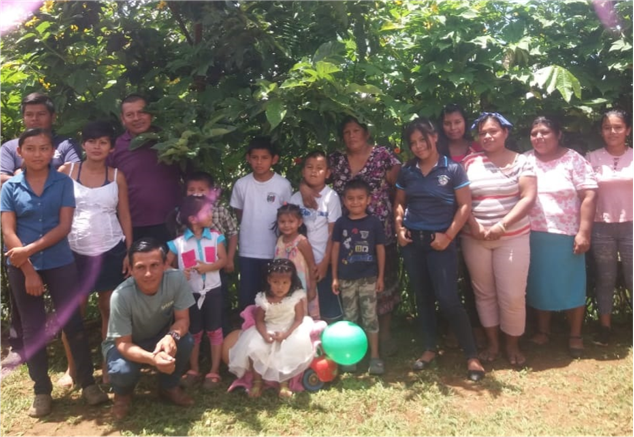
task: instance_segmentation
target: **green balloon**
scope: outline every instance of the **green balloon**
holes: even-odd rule
[[[339,365],[352,365],[358,363],[366,354],[368,347],[368,342],[367,337],[363,329],[353,322],[345,321],[340,321],[328,326],[322,333],[321,342],[322,340],[322,347],[326,355]]]

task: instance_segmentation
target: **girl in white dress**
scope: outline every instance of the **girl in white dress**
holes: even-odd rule
[[[302,300],[306,298],[306,293],[302,288],[293,262],[287,259],[277,259],[268,264],[266,291],[258,293],[255,300],[255,325],[242,332],[236,343],[229,351],[229,370],[240,378],[250,369],[253,373],[253,382],[249,397],[260,397],[264,380],[280,383],[280,397],[288,397],[293,395],[288,386],[288,381],[308,368],[314,356],[313,344],[310,336],[314,322],[305,312]]]

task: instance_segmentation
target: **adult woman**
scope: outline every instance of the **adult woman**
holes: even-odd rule
[[[346,116],[341,124],[339,133],[344,142],[346,148],[345,152],[334,152],[329,157],[329,166],[331,170],[332,187],[343,200],[343,191],[346,183],[353,178],[361,178],[371,186],[371,200],[367,211],[379,218],[384,226],[386,238],[386,258],[384,290],[378,298],[377,308],[382,355],[392,355],[396,351],[390,335],[391,313],[400,300],[398,285],[398,258],[393,219],[393,212],[390,194],[402,164],[393,153],[383,146],[374,146],[369,143],[370,134],[367,126],[354,117]],[[305,206],[315,205],[314,199],[315,194],[303,183],[300,188]]]
[[[598,197],[592,232],[592,244],[590,250],[596,264],[596,291],[600,323],[600,327],[594,342],[599,345],[608,346],[610,338],[612,305],[617,274],[618,258],[619,254],[622,261],[626,286],[632,292],[632,255],[633,183],[634,169],[632,148],[627,146],[626,141],[631,132],[631,119],[625,111],[611,110],[604,114],[601,121],[601,134],[605,143],[604,147],[589,153],[587,159],[595,172],[598,183]]]
[[[461,163],[469,154],[482,151],[480,144],[471,140],[467,127],[467,117],[463,108],[456,104],[449,104],[442,109],[439,121],[442,127],[441,136],[439,137],[438,148],[439,153],[449,157],[456,162]]]
[[[428,368],[437,357],[435,303],[438,299],[440,309],[446,317],[466,356],[469,379],[476,381],[484,378],[484,370],[477,357],[477,350],[468,316],[461,303],[457,288],[457,254],[454,239],[467,220],[471,210],[471,198],[467,176],[460,165],[439,154],[436,147],[438,136],[435,128],[429,120],[416,119],[405,128],[404,137],[416,158],[399,172],[395,202],[395,218],[398,240],[412,287],[416,293],[418,312],[424,336],[424,352],[414,365],[414,370],[423,370]]]
[[[500,354],[499,330],[504,333],[506,355],[511,365],[522,366],[526,360],[519,347],[519,338],[524,333],[526,316],[525,293],[530,254],[529,241],[530,226],[527,215],[535,200],[536,182],[532,168],[525,157],[506,148],[505,142],[513,125],[498,113],[483,113],[474,123],[473,128],[477,128],[483,152],[469,155],[463,164],[470,180],[473,199],[472,213],[462,237],[462,250],[471,276],[479,316],[487,338],[487,347],[479,357],[485,361],[494,361]]]
[[[449,157],[457,163],[462,163],[468,155],[482,151],[480,144],[472,140],[471,136],[469,135],[467,115],[462,107],[456,104],[450,104],[443,107],[439,119],[439,123],[442,128],[439,135],[438,148],[439,153]],[[478,317],[475,301],[474,291],[471,285],[471,280],[460,248],[458,244],[459,269],[458,267],[459,274],[464,278],[463,286],[464,300],[465,308],[470,319],[477,345],[484,345],[485,341],[484,333]]]
[[[127,250],[132,243],[132,227],[128,202],[128,188],[123,173],[106,165],[106,159],[113,149],[114,141],[114,131],[109,122],[90,122],[82,129],[82,145],[86,158],[78,164],[68,163],[60,167],[59,171],[70,176],[73,182],[76,203],[71,230],[68,239],[76,261],[78,272],[82,282],[80,287],[82,312],[84,314],[89,292],[98,291],[98,303],[102,324],[102,338],[106,337],[110,308],[110,297],[114,289],[125,279],[125,275],[128,271]],[[63,385],[72,385],[75,372],[72,356],[67,352],[69,368],[58,384]],[[103,377],[107,383],[107,370],[103,368]]]
[[[585,306],[586,279],[584,254],[590,247],[591,230],[595,212],[597,182],[591,167],[578,153],[560,145],[561,131],[556,121],[546,117],[538,117],[533,121],[530,136],[533,149],[525,154],[534,167],[538,182],[537,200],[530,212],[531,230],[531,254],[527,293],[527,304],[536,310],[538,333],[530,340],[538,345],[549,342],[550,326],[551,311],[565,311],[570,327],[568,347],[570,355],[578,359],[583,353],[583,343],[581,332]]]

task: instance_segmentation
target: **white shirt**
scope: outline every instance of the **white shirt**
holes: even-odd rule
[[[242,210],[242,218],[240,223],[239,242],[239,255],[243,257],[262,259],[270,259],[274,258],[275,247],[277,238],[272,227],[277,218],[277,209],[290,200],[292,192],[291,185],[289,181],[276,173],[266,182],[257,182],[252,173],[238,180],[233,187],[230,204],[234,208]]]
[[[86,187],[73,179],[74,192],[76,203],[71,230],[68,236],[69,245],[74,252],[86,256],[98,256],[110,250],[125,238],[117,216],[118,196],[117,171],[115,168],[114,180],[103,186],[94,188]],[[70,170],[72,175],[74,162]]]
[[[304,224],[306,225],[308,233],[307,237],[312,247],[315,260],[316,263],[320,263],[324,258],[329,236],[328,227],[329,223],[334,223],[342,215],[340,198],[336,192],[328,186],[325,186],[320,192],[321,197],[316,198],[317,205],[317,209],[306,208],[303,203],[301,193],[297,192],[291,197],[290,203],[295,204],[300,206],[302,212]]]

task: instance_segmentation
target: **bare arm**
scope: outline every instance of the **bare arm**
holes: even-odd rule
[[[385,259],[385,245],[381,244],[376,245],[376,249],[378,268],[378,274],[376,288],[376,292],[382,292],[384,289],[384,281]]]
[[[332,249],[332,232],[334,228],[334,223],[328,223],[328,238],[326,248],[324,252],[324,256],[322,260],[317,267],[317,274],[316,281],[319,282],[327,275],[327,271],[330,264],[330,261]]]
[[[596,204],[596,190],[590,189],[578,191],[578,195],[581,200],[580,211],[580,225],[579,230],[574,239],[573,253],[580,254],[587,252],[590,246],[592,225],[594,220]]]
[[[1,213],[2,234],[4,238],[4,242],[7,248],[11,249],[12,248],[21,247],[22,243],[19,239],[16,232],[17,226],[16,216],[14,212],[10,211],[5,211]],[[32,265],[28,257],[23,264],[15,267],[20,268],[25,276],[25,286],[27,294],[35,296],[41,296],[44,292],[44,286],[41,278]]]
[[[255,314],[255,320],[256,328],[264,340],[264,341],[268,343],[273,343],[274,339],[272,335],[268,333],[265,322],[265,314],[264,310],[260,307],[256,307]]]
[[[397,188],[394,201],[394,209],[395,225],[397,236],[398,242],[400,246],[404,246],[412,242],[410,235],[408,231],[403,225],[404,214],[406,205],[406,196],[405,191]]]
[[[307,265],[307,286],[308,288],[307,293],[308,301],[313,300],[316,296],[316,282],[314,273],[315,269],[315,263],[314,256],[311,245],[307,239],[302,239],[298,244],[298,248],[304,257]]]
[[[340,242],[333,241],[332,248],[331,260],[332,282],[332,290],[334,294],[339,295],[338,269],[338,261],[340,246]]]
[[[243,210],[241,209],[234,208],[234,211],[237,218],[240,224],[242,221]]]
[[[513,207],[510,212],[495,225],[488,229],[485,234],[485,238],[493,240],[496,240],[503,236],[507,227],[516,223],[525,217],[529,212],[535,202],[537,193],[537,181],[535,177],[523,176],[519,178],[519,185],[520,199]]]
[[[317,197],[322,197],[319,193],[312,189],[305,183],[303,179],[299,183],[299,191],[302,197],[302,201],[307,208],[317,209],[318,207],[316,200]]]
[[[394,187],[396,184],[397,178],[402,166],[401,164],[397,164],[397,165],[392,166],[388,172],[386,174],[386,180],[390,186]]]
[[[237,251],[238,239],[238,235],[236,234],[228,237],[228,245],[227,262],[225,266],[225,271],[228,273],[234,272],[235,268],[234,264],[235,256]]]
[[[131,247],[133,241],[133,237],[131,217],[129,206],[129,198],[127,182],[124,175],[121,171],[117,171],[117,181],[119,194],[118,195],[117,215],[125,237],[125,242],[128,249]]]

